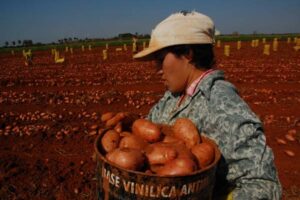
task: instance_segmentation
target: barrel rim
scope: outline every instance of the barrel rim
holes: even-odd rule
[[[104,134],[106,131],[102,132],[104,133],[98,135],[94,143],[94,149],[96,153],[97,157],[98,157],[103,161],[108,164],[116,168],[127,172],[145,176],[149,176],[163,178],[168,178],[187,177],[197,175],[210,170],[211,169],[213,169],[218,163],[221,158],[221,153],[216,143],[211,139],[206,136],[201,136],[202,139],[206,140],[212,144],[215,148],[215,157],[214,162],[213,162],[209,165],[205,167],[190,174],[182,175],[175,175],[177,176],[169,175],[164,175],[152,174],[148,174],[144,172],[132,170],[129,170],[121,167],[113,163],[106,159],[104,155],[103,156],[99,150],[99,147],[101,143],[101,139]]]

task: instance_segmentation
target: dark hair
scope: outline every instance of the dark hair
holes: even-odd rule
[[[174,54],[178,57],[180,57],[186,55],[190,55],[190,52],[192,52],[192,56],[191,63],[195,65],[196,68],[201,69],[210,69],[214,67],[215,66],[215,62],[214,49],[213,44],[188,44],[184,45],[178,45],[167,47],[161,50],[160,52],[170,52]]]

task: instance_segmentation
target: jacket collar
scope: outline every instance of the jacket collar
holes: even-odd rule
[[[220,70],[215,70],[203,79],[198,85],[193,96],[195,96],[200,90],[208,100],[209,98],[210,100],[210,95],[212,87],[213,86],[215,81],[219,80],[223,80],[225,79],[224,75],[224,71]]]
[[[220,70],[215,70],[208,75],[203,78],[197,86],[193,95],[191,96],[193,97],[199,93],[201,91],[208,100],[210,97],[211,89],[214,84],[215,81],[220,80],[224,80],[224,71]],[[169,91],[167,91],[167,96],[172,98],[176,98],[180,97],[180,94],[174,94]]]
[[[205,97],[209,100],[210,98],[211,89],[213,85],[216,80],[224,80],[224,72],[219,70],[215,70],[202,79],[201,81],[196,88],[195,92],[194,92],[193,96],[189,96],[185,97],[188,98],[178,107],[176,107],[176,104],[179,98],[180,98],[180,94],[172,94],[169,90],[167,93],[167,98],[176,99],[176,101],[173,101],[173,105],[168,105],[174,108],[173,109],[170,114],[169,119],[170,122],[172,118],[173,118],[180,112],[187,107],[195,96],[201,91]]]

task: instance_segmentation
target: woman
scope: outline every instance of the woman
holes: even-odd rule
[[[214,68],[215,63],[213,50],[214,38],[214,23],[208,16],[195,12],[183,12],[171,15],[156,26],[152,32],[149,47],[135,55],[134,59],[147,60],[155,60],[162,71],[162,77],[168,90],[155,106],[150,111],[148,119],[156,123],[172,124],[178,117],[186,117],[192,120],[197,126],[198,130],[217,143],[222,154],[222,158],[217,170],[217,183],[214,194],[216,199],[223,195],[228,199],[240,200],[257,199],[280,199],[282,191],[274,163],[274,159],[272,151],[266,144],[262,123],[238,94],[236,89],[232,84],[225,80],[223,71]]]

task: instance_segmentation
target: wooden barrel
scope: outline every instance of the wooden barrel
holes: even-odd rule
[[[103,150],[101,146],[101,141],[102,135],[99,135],[96,140],[94,146],[96,154],[97,160],[96,174],[97,178],[97,191],[98,199],[105,200],[163,200],[167,199],[186,200],[208,200],[212,199],[217,164],[221,156],[216,144],[211,140],[202,136],[202,139],[214,145],[215,149],[215,159],[212,164],[191,174],[182,176],[162,176],[154,174],[148,174],[141,172],[134,171],[123,169],[110,162],[105,158]]]

